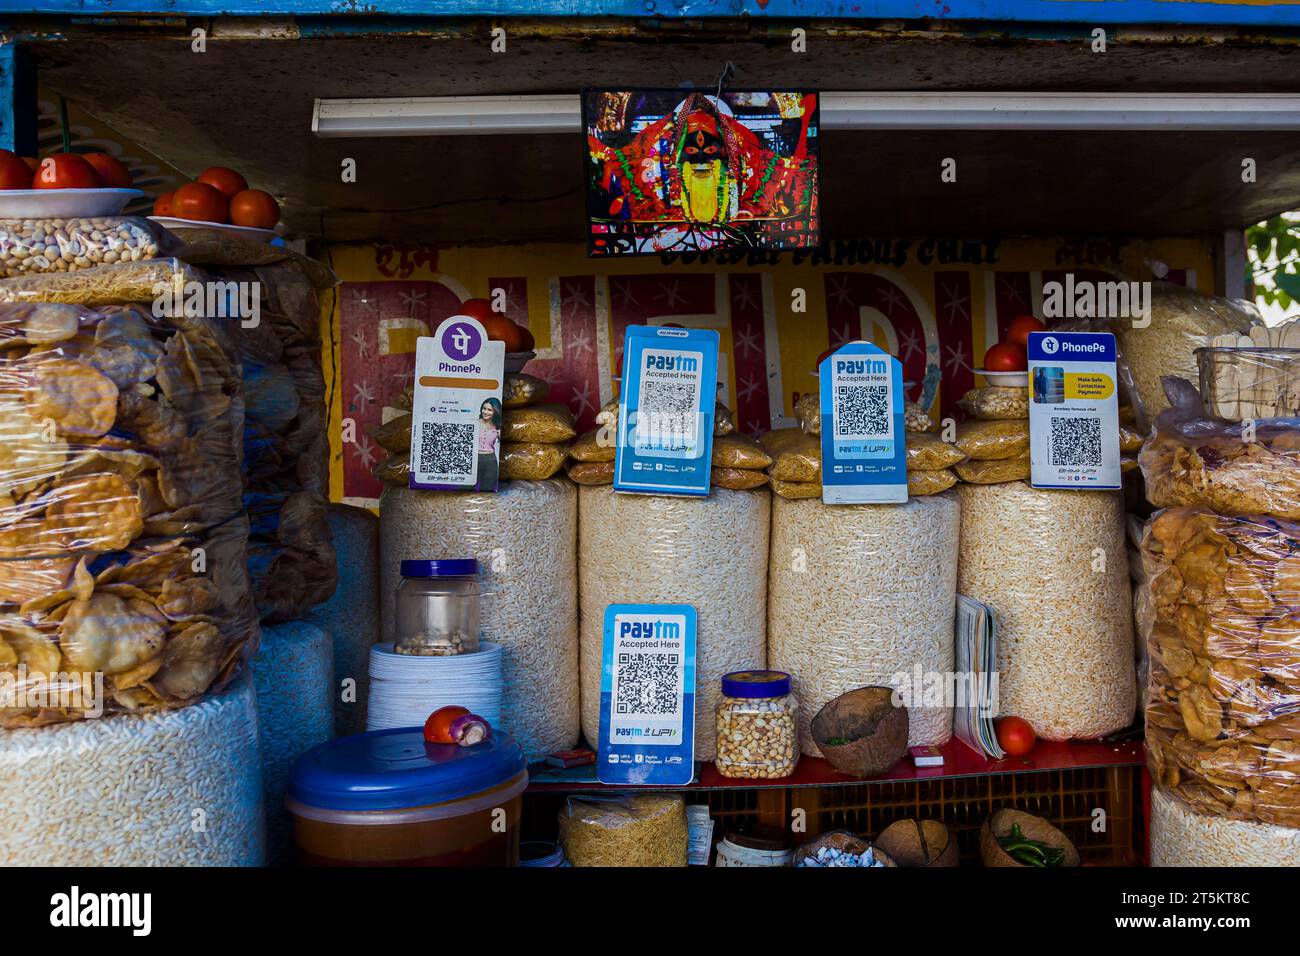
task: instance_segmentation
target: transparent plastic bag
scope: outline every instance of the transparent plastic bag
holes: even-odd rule
[[[565,406],[551,404],[508,409],[503,413],[502,440],[508,442],[549,443],[565,442],[576,436],[574,416]]]
[[[575,462],[592,463],[613,462],[616,456],[616,449],[613,430],[605,426],[601,426],[578,437],[569,447],[569,455]]]
[[[770,455],[775,457],[785,450],[798,446],[804,441],[804,434],[798,426],[774,429],[763,434],[757,439],[760,446]]]
[[[263,622],[295,621],[331,597],[337,584],[337,569],[333,538],[327,518],[328,502],[319,494],[308,490],[290,493],[248,494],[244,500],[250,520],[248,563],[255,603]]]
[[[1031,474],[1031,464],[1029,452],[1028,450],[1013,458],[983,461],[963,461],[952,466],[957,475],[962,481],[973,484],[992,484],[1028,480]]]
[[[715,436],[732,435],[735,431],[734,419],[730,410],[720,402],[716,402],[714,412],[714,426],[713,431]],[[605,404],[595,418],[596,423],[614,428],[618,421],[619,402],[617,398]]]
[[[794,403],[794,416],[799,420],[801,429],[805,434],[814,435],[820,435],[821,417],[820,399],[817,392],[803,393]]]
[[[578,461],[570,462],[567,467],[567,473],[570,479],[581,485],[607,485],[612,484],[614,480],[615,464],[613,460],[607,461]]]
[[[298,253],[287,247],[247,238],[231,231],[206,228],[194,228],[173,225],[170,229],[179,247],[163,255],[173,254],[190,263],[207,267],[248,267],[282,265],[303,275],[317,291],[327,289],[338,284],[338,279],[328,267],[316,260]]]
[[[1192,381],[1198,377],[1195,349],[1212,345],[1214,337],[1229,333],[1244,334],[1260,319],[1252,305],[1204,294],[1185,287],[1165,282],[1152,283],[1150,325],[1136,329],[1131,320],[1113,320],[1109,327],[1116,335],[1119,349],[1131,374],[1136,391],[1140,425],[1151,420],[1169,405],[1160,380],[1166,376],[1176,376]]]
[[[259,630],[245,562],[247,519],[237,516],[198,535],[140,540],[120,549],[78,553],[61,562],[50,558],[21,559],[5,553],[0,561],[0,669],[13,675],[3,686],[0,727],[38,726],[103,713],[142,712],[191,704],[221,690],[256,653]],[[37,594],[21,604],[13,599],[18,594]]]
[[[958,425],[954,445],[973,461],[983,461],[1013,458],[1027,452],[1029,445],[1029,427],[1027,418],[1019,420],[977,420],[964,422]]]
[[[820,754],[810,727],[819,709],[844,692],[864,686],[887,685],[910,692],[915,667],[927,674],[951,672],[961,511],[954,493],[912,499],[905,504],[834,506],[815,500],[773,502],[767,633],[770,668],[791,674],[799,704],[800,740],[803,753]],[[909,696],[900,700],[908,709],[909,745],[941,745],[951,737],[952,709]],[[857,614],[854,609],[870,605],[871,615]]]
[[[23,275],[0,280],[0,303],[68,303],[91,307],[128,303],[151,303],[159,298],[160,289],[166,289],[171,298],[184,301],[187,288],[205,287],[212,278],[201,270],[174,258],[164,258],[100,265],[76,271]]]
[[[741,435],[728,435],[726,436],[715,436],[712,447],[712,466],[716,469],[762,470],[772,464],[772,458],[754,439]]]
[[[909,496],[924,496],[937,494],[947,490],[957,483],[958,478],[949,468],[929,471],[908,471],[908,490]]]
[[[621,494],[608,487],[580,487],[579,492],[579,592],[600,597],[580,603],[580,664],[582,723],[589,743],[599,738],[604,609],[610,603],[691,604],[698,612],[695,697],[695,758],[713,760],[715,743],[713,712],[720,692],[719,679],[726,673],[763,667],[766,653],[764,621],[768,574],[768,543],[771,501],[767,492],[715,488],[707,498]]]
[[[146,218],[130,216],[109,216],[62,219],[20,219],[0,220],[0,278],[37,274],[73,272],[105,264],[138,262],[176,254],[181,244],[176,236]]]
[[[1260,514],[1300,520],[1300,419],[1271,419],[1245,424],[1203,417],[1199,392],[1187,381],[1170,377],[1165,384],[1171,406],[1157,418],[1153,437],[1143,446],[1138,458],[1145,479],[1148,500],[1157,507],[1204,506],[1227,516]]]
[[[543,402],[549,393],[549,384],[540,378],[524,373],[507,373],[503,393],[503,407],[509,409],[529,406]]]
[[[1285,349],[1249,346],[1202,348],[1197,350],[1202,407],[1206,415],[1236,421],[1300,416],[1300,322],[1296,322],[1283,334],[1297,346]],[[1265,341],[1273,330],[1256,327]],[[1253,339],[1243,336],[1241,340],[1249,344]]]
[[[395,453],[376,465],[372,471],[375,478],[387,485],[406,487],[409,485],[409,453]]]
[[[820,481],[784,481],[773,477],[768,480],[773,492],[782,498],[793,500],[820,498],[822,493],[822,487]]]
[[[370,430],[371,438],[385,450],[393,454],[403,454],[409,452],[411,441],[412,414],[407,414],[397,416]]]
[[[750,490],[763,487],[768,483],[768,475],[762,470],[714,466],[711,470],[711,483],[718,487],[733,490]]]
[[[226,324],[199,318],[164,319],[139,306],[115,306],[98,309],[0,304],[0,327],[19,334],[0,340],[0,542],[0,555],[11,560],[44,555],[68,572],[75,563],[73,555],[125,548],[142,536],[195,533],[241,511],[242,409],[239,362]],[[6,593],[0,585],[0,601],[24,601],[35,595]]]
[[[905,430],[909,432],[928,432],[933,430],[935,423],[927,411],[920,404],[913,402],[904,402],[904,422]]]
[[[500,477],[504,480],[540,481],[552,477],[562,468],[567,454],[567,447],[562,444],[506,441],[502,443],[500,454]]]
[[[1300,581],[1300,523],[1269,518],[1223,516],[1200,508],[1174,508],[1159,512],[1148,521],[1141,542],[1149,576],[1143,585],[1151,618],[1145,634],[1150,665],[1146,717],[1148,758],[1154,782],[1200,813],[1300,828]]]
[[[958,568],[958,591],[992,605],[998,620],[999,711],[1026,719],[1040,738],[1052,740],[1093,739],[1128,727],[1137,706],[1132,592],[1125,555],[1124,500],[1119,492],[1041,490],[1020,481],[985,485],[961,484],[957,490],[961,504],[961,552]]]
[[[935,471],[947,468],[964,460],[966,456],[961,450],[928,433],[909,433],[906,438],[906,463],[909,474],[913,471]]]
[[[988,420],[1003,420],[1028,419],[1028,388],[990,386],[968,390],[958,402],[959,407],[976,418]]]
[[[783,444],[780,450],[776,452],[769,473],[772,478],[785,482],[821,482],[821,446],[819,436],[806,434],[785,443],[784,437],[780,440]]]
[[[661,794],[636,794],[613,797],[582,796],[568,798],[558,817],[560,843],[569,862],[575,867],[686,867],[688,857],[688,831],[684,801],[680,796]]]

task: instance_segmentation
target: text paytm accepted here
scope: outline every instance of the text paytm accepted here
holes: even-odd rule
[[[1061,332],[1031,332],[1028,342],[1029,405],[1031,484],[1037,488],[1103,490],[1121,488],[1116,349],[1115,335],[1107,333]]]

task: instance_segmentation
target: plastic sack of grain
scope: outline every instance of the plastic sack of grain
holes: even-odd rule
[[[1113,492],[1036,490],[1021,481],[1001,484],[959,486],[962,520],[958,591],[992,605],[996,614],[1000,712],[1027,720],[1040,738],[1052,740],[1096,738],[1127,727],[1134,717],[1136,702],[1133,626],[1122,495]]]
[[[714,759],[715,711],[720,694],[720,677],[727,672],[764,668],[770,495],[765,490],[741,491],[717,489],[707,498],[625,495],[606,487],[582,487],[579,506],[579,589],[581,596],[581,630],[582,729],[589,745],[598,741],[604,616],[607,605],[626,603],[669,603],[693,605],[698,613],[695,707],[695,756],[698,761]]]
[[[370,647],[379,642],[380,617],[379,594],[379,520],[370,510],[341,504],[331,504],[326,515],[334,538],[338,566],[343,572],[347,583],[327,601],[315,608],[310,618],[320,624],[332,637],[334,685],[333,696],[335,736],[344,736],[365,732]]]
[[[262,773],[259,749],[256,695],[251,678],[244,674],[223,693],[186,708],[142,716],[89,719],[47,728],[0,731],[0,866],[261,866],[266,863]]]
[[[1300,867],[1300,829],[1197,813],[1175,796],[1158,787],[1151,789],[1150,851],[1152,867]]]
[[[560,840],[565,856],[574,867],[685,867],[688,860],[688,830],[684,802],[680,796],[661,794],[637,794],[606,797],[588,796],[568,798],[558,817]]]
[[[480,570],[482,637],[503,647],[504,694],[501,722],[529,756],[573,747],[579,734],[576,560],[577,491],[568,480],[561,478],[538,482],[518,481],[503,483],[497,493],[456,493],[420,491],[387,486],[380,499],[380,590],[383,641],[394,640],[396,587],[401,581],[399,566],[402,559],[477,558]]]
[[[828,506],[817,500],[776,500],[773,513],[768,614],[768,666],[792,674],[799,702],[801,747],[804,753],[821,754],[811,736],[811,722],[823,705],[846,691],[868,685],[890,685],[908,694],[919,676],[952,672],[960,507],[952,492],[892,505]],[[909,706],[909,745],[940,745],[951,737],[951,708]]]
[[[274,864],[288,863],[292,848],[292,823],[283,804],[291,765],[301,753],[333,738],[332,643],[329,633],[313,623],[298,621],[263,628],[261,648],[253,663],[267,823],[268,860]]]
[[[1150,323],[1136,328],[1131,321],[1115,321],[1110,325],[1117,338],[1117,345],[1130,370],[1141,406],[1139,423],[1152,419],[1169,405],[1160,380],[1165,376],[1175,376],[1197,382],[1199,373],[1195,349],[1212,346],[1215,336],[1230,333],[1243,333],[1260,319],[1251,306],[1198,292],[1182,286],[1159,282],[1151,284]]]

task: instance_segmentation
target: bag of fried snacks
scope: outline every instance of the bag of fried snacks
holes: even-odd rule
[[[186,310],[187,300],[191,303],[198,289],[204,299],[189,311],[210,312],[204,291],[211,287],[211,275],[178,259],[164,258],[106,264],[71,272],[59,272],[23,275],[0,280],[0,303],[26,303],[43,302],[76,304],[91,307],[128,303],[150,303],[165,300],[158,310],[177,314]],[[237,303],[224,298],[217,304],[224,318],[238,318]]]
[[[1029,425],[1027,419],[1019,420],[982,420],[968,421],[958,425],[954,445],[971,460],[980,461],[1013,458],[1027,452],[1029,445]]]
[[[576,435],[574,416],[565,406],[551,404],[518,408],[506,409],[503,416],[502,439],[507,442],[547,443],[566,442]]]
[[[525,373],[507,373],[503,393],[503,407],[509,409],[529,406],[543,402],[548,395],[549,385],[546,381]]]
[[[562,467],[567,456],[567,448],[564,444],[506,441],[501,445],[500,460],[500,477],[505,480],[517,480],[540,481],[551,477]]]
[[[1014,458],[991,460],[970,460],[957,463],[951,467],[962,481],[974,484],[995,484],[1029,479],[1031,467],[1029,451],[1027,450]]]
[[[821,446],[819,437],[812,435],[803,435],[775,454],[769,473],[772,478],[788,482],[820,482],[821,474]]]
[[[749,469],[730,467],[716,467],[711,468],[711,481],[713,485],[732,490],[750,490],[765,486],[768,482],[768,475],[762,470]]]
[[[612,462],[616,458],[613,430],[604,425],[599,427],[578,437],[569,447],[569,455],[574,461],[587,463]]]
[[[742,435],[715,436],[712,448],[712,464],[714,468],[760,470],[772,465],[772,458],[755,440]]]
[[[909,474],[913,471],[935,471],[947,468],[965,459],[965,454],[955,447],[928,433],[909,433],[906,437],[906,463]]]
[[[785,481],[770,477],[769,482],[773,492],[784,498],[791,499],[800,499],[821,498],[822,488],[820,481]]]
[[[937,494],[954,486],[958,479],[952,470],[946,468],[932,471],[908,471],[907,477],[908,487],[909,496],[923,496]]]
[[[104,264],[137,262],[175,254],[181,245],[176,236],[147,218],[133,216],[101,216],[61,219],[18,219],[0,220],[0,277],[75,272]]]
[[[988,387],[969,389],[958,402],[959,407],[976,418],[987,420],[1011,420],[1028,418],[1028,388],[989,386]]]
[[[615,464],[613,460],[606,461],[571,461],[567,466],[567,473],[570,479],[579,484],[586,485],[608,485],[613,483],[614,477]]]

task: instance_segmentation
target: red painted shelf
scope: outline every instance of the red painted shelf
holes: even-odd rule
[[[683,787],[644,787],[606,786],[597,781],[594,766],[566,769],[552,768],[536,765],[530,768],[529,792],[543,793],[638,789],[659,790],[813,787],[961,777],[1117,766],[1142,766],[1146,762],[1141,741],[1060,743],[1040,741],[1029,755],[994,761],[981,756],[954,738],[943,749],[945,761],[941,767],[915,768],[909,756],[884,775],[862,779],[849,777],[834,770],[824,759],[805,756],[800,761],[794,774],[784,778],[765,780],[735,779],[721,776],[712,763],[698,763],[695,781]]]

